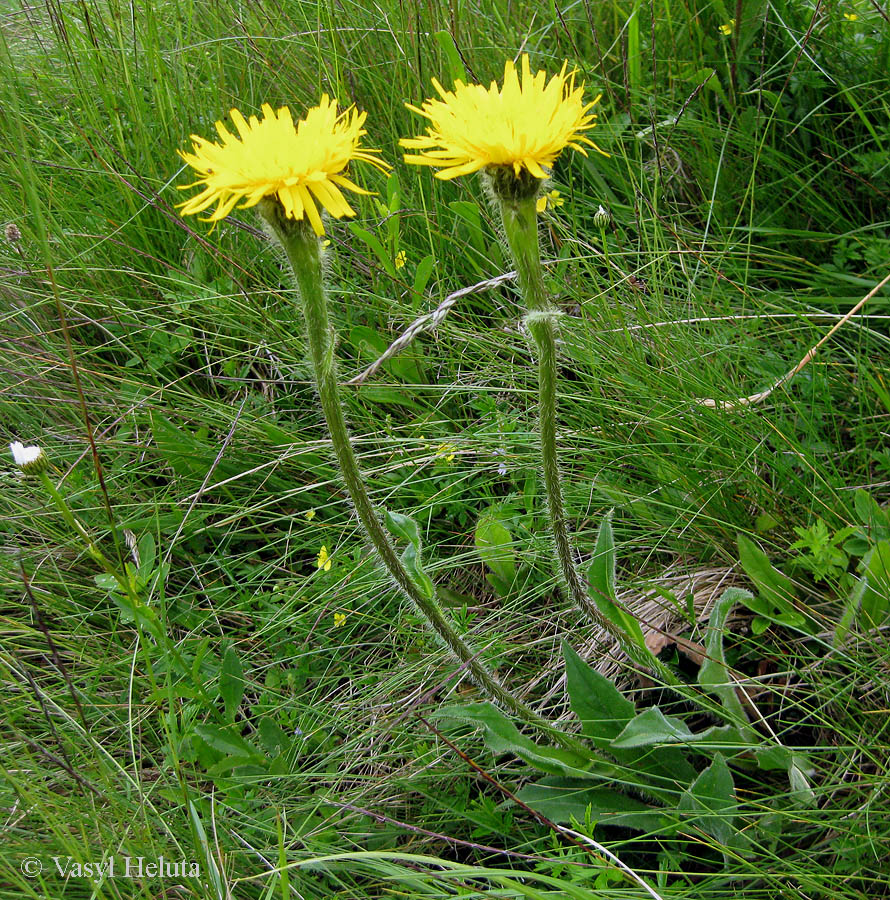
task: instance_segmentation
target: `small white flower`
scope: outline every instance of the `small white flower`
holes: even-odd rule
[[[38,446],[30,446],[26,447],[20,442],[11,442],[10,447],[14,462],[24,473],[36,473],[45,469],[48,465],[48,461],[42,448]]]

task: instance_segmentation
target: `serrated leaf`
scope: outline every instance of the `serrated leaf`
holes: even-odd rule
[[[226,719],[233,722],[244,695],[245,685],[242,665],[236,651],[233,646],[229,646],[224,655],[220,671],[218,692],[224,702]]]
[[[273,758],[290,746],[291,740],[286,732],[271,718],[267,716],[261,719],[257,728],[259,743],[269,756]]]

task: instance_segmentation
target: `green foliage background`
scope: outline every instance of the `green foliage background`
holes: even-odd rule
[[[114,545],[82,414],[88,410],[115,523],[141,540],[142,554],[169,566],[151,601],[178,657],[138,638],[131,615],[104,589],[54,509],[6,466],[0,662],[5,700],[2,721],[3,897],[157,897],[158,882],[28,880],[18,869],[23,856],[99,859],[103,853],[200,860],[206,879],[162,886],[173,897],[536,895],[521,872],[555,877],[536,890],[643,896],[507,803],[416,718],[453,694],[475,696],[361,547],[330,460],[283,261],[246,210],[213,230],[175,211],[188,177],[175,153],[234,107],[251,114],[265,101],[303,112],[323,91],[368,112],[367,140],[395,165],[393,176],[361,174],[377,197],[362,204],[358,220],[330,227],[329,272],[343,377],[357,373],[414,319],[457,290],[509,268],[477,180],[444,183],[400,163],[396,142],[421,126],[403,104],[424,99],[434,78],[499,79],[505,57],[528,51],[534,65],[554,72],[566,58],[601,101],[594,139],[611,156],[564,154],[552,178],[563,202],[541,219],[552,290],[564,312],[561,429],[567,497],[579,546],[589,554],[601,516],[614,506],[622,584],[642,590],[663,583],[665,572],[722,569],[739,582],[737,533],[753,535],[795,580],[801,601],[824,629],[815,642],[782,628],[734,634],[731,663],[762,682],[768,726],[811,754],[818,804],[802,813],[777,813],[776,841],[724,872],[719,848],[600,828],[595,834],[671,897],[886,896],[887,645],[881,631],[858,629],[843,653],[828,650],[856,560],[818,568],[806,551],[857,522],[854,487],[888,500],[887,291],[835,334],[798,376],[763,403],[735,411],[703,408],[696,399],[732,400],[770,387],[886,274],[890,252],[890,25],[880,4],[791,2],[524,3],[501,0],[210,3],[89,0],[33,6],[5,1],[2,14],[0,220],[17,225],[23,239],[0,246],[3,335],[0,420],[9,439],[42,444],[74,509],[108,548]],[[348,389],[350,424],[376,499],[422,523],[429,571],[449,589],[453,610],[505,679],[558,716],[559,638],[583,645],[586,631],[555,588],[536,484],[533,369],[510,285],[464,297],[443,324],[358,389]],[[525,777],[518,762],[488,756],[476,738],[462,733],[460,745],[508,785]],[[677,619],[696,640],[695,606],[679,596]],[[58,306],[62,305],[85,404],[76,390]],[[614,219],[604,234],[592,221],[601,203]],[[480,548],[494,523],[499,556]],[[315,566],[322,545],[334,556],[329,572]],[[324,853],[367,854],[317,864]]]

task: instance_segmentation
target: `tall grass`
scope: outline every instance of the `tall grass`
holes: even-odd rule
[[[801,598],[825,625],[815,642],[776,627],[756,637],[742,620],[730,637],[732,664],[761,685],[756,701],[769,727],[811,758],[815,805],[793,812],[783,802],[789,784],[752,771],[744,796],[776,795],[757,815],[775,818],[775,839],[723,867],[717,851],[699,841],[597,827],[596,835],[667,897],[880,897],[888,892],[886,634],[862,629],[840,650],[829,646],[844,587],[791,567],[796,530],[824,520],[832,533],[855,520],[854,487],[888,501],[887,292],[842,327],[802,373],[762,403],[732,411],[696,402],[746,397],[776,382],[887,270],[890,27],[877,5],[790,2],[694,5],[685,2],[533,5],[491,0],[420,2],[141,3],[48,1],[44,6],[5,4],[0,58],[0,220],[16,224],[23,239],[0,244],[3,340],[0,420],[9,439],[42,443],[71,506],[99,539],[114,546],[87,434],[93,434],[120,540],[151,534],[168,571],[150,601],[189,671],[177,667],[92,580],[96,572],[52,507],[8,466],[2,471],[4,513],[2,618],[1,897],[546,896],[644,896],[484,784],[415,714],[475,692],[394,595],[361,544],[332,464],[281,259],[246,211],[211,232],[175,211],[186,176],[175,151],[235,107],[254,113],[264,101],[302,111],[325,91],[368,112],[368,142],[398,164],[397,140],[417,127],[404,105],[429,95],[431,78],[494,80],[520,48],[549,71],[568,58],[603,101],[594,139],[612,156],[561,159],[553,177],[564,202],[542,220],[549,286],[563,312],[559,444],[576,543],[589,554],[601,514],[615,506],[622,585],[630,592],[664,588],[666,574],[711,572],[740,583],[736,534],[752,534],[797,581]],[[537,490],[534,374],[510,285],[465,296],[439,327],[348,394],[350,426],[376,501],[411,513],[423,526],[429,564],[466,629],[502,677],[545,713],[564,714],[556,647],[564,634],[580,647],[591,637],[554,585]],[[415,318],[459,288],[502,273],[508,264],[477,182],[445,183],[397,164],[392,181],[371,173],[357,225],[378,237],[386,258],[347,225],[332,228],[329,273],[343,379],[361,370]],[[62,880],[50,857],[97,861],[105,855],[197,860],[201,880]],[[519,575],[511,592],[493,592],[474,544],[475,524],[488,509],[508,528]],[[506,786],[526,777],[519,764],[462,735],[459,745]],[[677,591],[676,628],[698,641],[701,597]],[[593,219],[600,203],[612,213],[605,250]],[[62,308],[84,401],[77,390],[58,308]],[[22,875],[22,859],[43,859],[42,878]],[[334,555],[330,572],[315,565],[322,544]]]

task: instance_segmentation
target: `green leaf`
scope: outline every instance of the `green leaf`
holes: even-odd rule
[[[860,606],[867,627],[877,627],[884,623],[890,604],[890,541],[881,539],[863,560],[862,565],[864,586],[862,592]]]
[[[354,222],[349,222],[348,227],[352,234],[364,242],[369,249],[374,253],[384,270],[392,277],[396,278],[396,272],[394,262],[380,240],[376,235]]]
[[[433,254],[428,254],[419,262],[416,268],[413,283],[413,289],[416,295],[423,295],[433,271],[435,264],[435,258]]]
[[[734,785],[732,775],[723,757],[718,753],[711,765],[700,774],[680,800],[678,811],[693,814],[693,820],[698,827],[724,845],[729,846],[737,843],[737,832],[734,826],[737,803],[734,796]]]
[[[544,778],[537,783],[524,786],[517,794],[518,799],[537,812],[558,823],[569,823],[574,820],[585,822],[589,811],[594,823],[632,828],[643,831],[657,831],[663,835],[664,829],[670,820],[666,814],[632,797],[604,787],[591,787],[590,780],[553,776]]]
[[[499,580],[511,586],[515,578],[515,554],[512,546],[513,540],[510,531],[499,517],[497,508],[491,507],[482,514],[477,522],[474,536],[475,546],[480,557]]]
[[[146,575],[154,569],[156,558],[156,546],[154,537],[151,532],[146,532],[138,542],[137,549],[137,553],[139,561],[138,572],[142,575]]]
[[[595,746],[602,748],[608,747],[634,717],[636,711],[633,703],[625,697],[609,679],[592,669],[567,643],[563,643],[563,653],[566,669],[566,682],[571,708],[580,721],[583,734],[588,737]]]
[[[410,577],[420,592],[428,599],[432,599],[435,595],[435,586],[431,579],[422,568],[418,548],[413,544],[409,544],[401,556],[401,560]]]
[[[591,598],[599,611],[606,619],[620,630],[634,646],[643,651],[647,656],[651,656],[651,652],[647,646],[639,623],[633,616],[621,608],[617,599],[615,571],[616,567],[616,556],[613,531],[611,522],[613,513],[611,509],[604,517],[599,530],[593,557],[587,569]]]
[[[511,753],[538,770],[551,774],[593,778],[604,778],[586,770],[590,759],[565,749],[540,746],[520,732],[510,719],[489,701],[480,703],[448,706],[437,712],[437,718],[452,719],[482,728],[487,746],[496,754]]]
[[[193,732],[210,747],[226,755],[246,760],[261,761],[263,757],[256,748],[233,730],[207,725],[196,725]]]
[[[226,651],[221,666],[218,691],[224,702],[226,719],[233,723],[244,694],[245,686],[242,666],[238,655],[233,646],[229,646]]]
[[[864,490],[859,489],[854,495],[854,506],[859,522],[868,528],[874,540],[878,541],[890,538],[890,510],[883,509],[874,498]]]
[[[737,538],[742,568],[756,586],[761,599],[765,601],[781,612],[796,612],[793,602],[795,591],[790,579],[773,567],[763,550],[746,536],[739,534]]]
[[[401,560],[413,582],[426,599],[432,599],[435,595],[435,585],[423,569],[421,559],[421,541],[419,528],[416,523],[411,517],[398,513],[387,511],[384,518],[386,527],[396,537],[409,542],[401,556]]]
[[[385,516],[385,523],[388,530],[395,536],[410,543],[419,551],[421,546],[421,541],[419,528],[415,521],[410,517],[397,512],[386,511]]]
[[[120,591],[121,589],[117,579],[113,575],[106,573],[101,573],[94,576],[94,581],[96,585],[108,591]]]
[[[752,596],[749,591],[735,587],[729,587],[721,596],[714,605],[709,618],[705,642],[705,659],[702,664],[698,676],[698,683],[707,691],[718,697],[731,720],[740,723],[749,721],[738,696],[734,680],[727,669],[723,644],[723,635],[727,616],[736,602],[747,602]]]
[[[665,716],[658,707],[651,707],[634,718],[610,744],[615,748],[633,748],[665,743],[687,743],[695,740],[695,736],[681,719]]]
[[[272,759],[290,746],[291,740],[286,732],[269,716],[261,718],[258,727],[258,739],[261,746]]]
[[[452,84],[458,80],[467,83],[467,79],[462,61],[460,55],[457,50],[452,34],[446,30],[435,32],[434,36],[447,61],[452,82]]]

